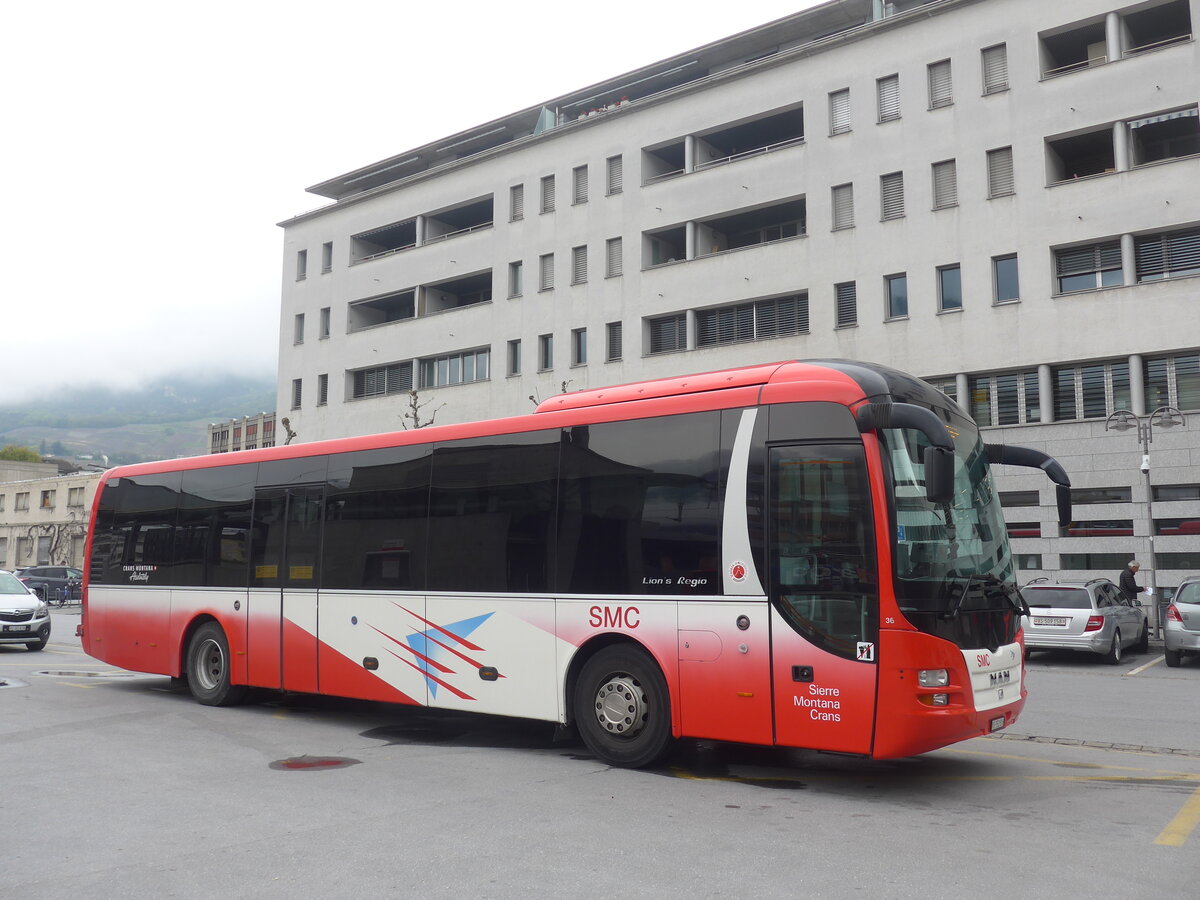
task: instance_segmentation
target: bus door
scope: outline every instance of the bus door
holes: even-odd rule
[[[256,491],[253,518],[253,552],[247,635],[249,681],[253,685],[305,692],[317,692],[317,615],[323,493],[323,485],[264,488]]]
[[[866,754],[871,752],[875,717],[878,628],[878,583],[874,549],[871,500],[862,444],[803,444],[769,447],[769,560],[776,743],[784,745]]]

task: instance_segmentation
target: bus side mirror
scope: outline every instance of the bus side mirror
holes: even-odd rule
[[[1072,520],[1072,504],[1071,487],[1057,483],[1056,488],[1056,497],[1058,513],[1058,522],[1060,526],[1068,526]]]
[[[926,498],[931,503],[949,503],[954,497],[954,451],[939,447],[928,446],[924,449],[923,458]]]

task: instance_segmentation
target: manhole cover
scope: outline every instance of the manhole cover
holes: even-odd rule
[[[293,771],[300,770],[324,770],[347,767],[361,762],[355,759],[342,757],[312,756],[304,755],[271,762],[268,767],[272,769]]]
[[[15,688],[28,686],[25,682],[12,678],[0,678],[0,689],[9,688]]]
[[[33,673],[39,675],[62,677],[89,678],[123,678],[146,677],[140,673],[121,671],[94,671],[72,670],[44,670]]]

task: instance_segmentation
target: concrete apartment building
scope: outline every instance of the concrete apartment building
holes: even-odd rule
[[[101,472],[81,472],[60,476],[58,465],[51,463],[0,462],[0,569],[7,570],[36,565],[56,565],[82,567],[87,524]]]
[[[1076,524],[1060,532],[1051,489],[1039,473],[1001,472],[999,484],[1023,574],[1058,578],[1113,577],[1135,555],[1162,586],[1200,569],[1200,154],[1200,54],[1193,36],[1200,0],[1067,0],[1053,4],[1028,0],[836,0],[404,152],[309,188],[331,203],[285,222],[278,403],[300,442],[402,428],[412,388],[439,423],[524,413],[557,392],[783,359],[839,357],[877,361],[920,375],[951,395],[984,426],[987,439],[1044,448],[1061,460],[1076,484]],[[1181,429],[1154,417],[1149,495],[1137,436],[1106,429],[1107,416],[1123,408],[1144,419],[1165,405],[1189,416]]]

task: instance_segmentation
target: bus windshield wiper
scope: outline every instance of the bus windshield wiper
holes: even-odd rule
[[[990,590],[998,589],[1006,601],[1018,612],[1023,615],[1029,615],[1029,608],[1020,592],[1010,589],[1006,583],[994,575],[982,575],[975,573],[965,576],[962,590],[941,617],[948,619],[953,619],[957,617],[963,606],[969,593],[978,583],[981,591],[986,598]]]

